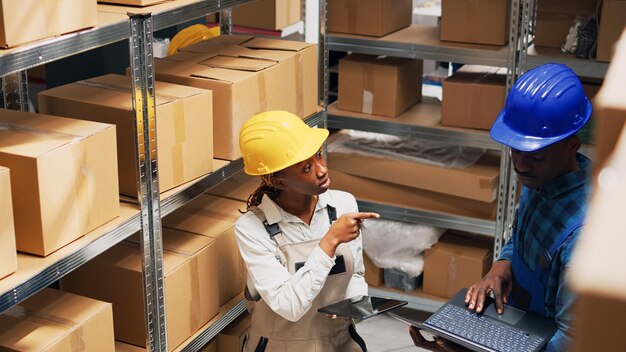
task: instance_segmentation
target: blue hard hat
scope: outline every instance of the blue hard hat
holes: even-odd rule
[[[494,140],[517,150],[529,152],[538,150],[560,141],[574,134],[588,122],[592,112],[592,107],[583,90],[582,84],[577,76],[571,69],[564,65],[550,63],[535,68],[524,73],[515,83],[508,93],[504,109],[500,113],[491,128],[490,135]]]

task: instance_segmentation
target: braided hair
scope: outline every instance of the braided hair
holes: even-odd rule
[[[271,173],[273,174],[261,175],[261,183],[257,189],[249,196],[246,203],[247,205],[246,211],[250,211],[252,207],[256,207],[261,204],[262,198],[266,193],[271,199],[276,200],[280,193],[280,189],[276,187],[275,182],[275,174]]]

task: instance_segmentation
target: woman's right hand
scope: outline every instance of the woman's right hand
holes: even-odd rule
[[[342,243],[346,243],[351,241],[358,237],[361,224],[365,219],[374,218],[380,218],[380,215],[376,213],[366,212],[360,212],[358,213],[348,213],[343,215],[336,220],[326,234],[319,243],[320,248],[330,257],[334,257],[336,248]]]

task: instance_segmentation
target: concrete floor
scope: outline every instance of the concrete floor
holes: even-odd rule
[[[357,324],[356,328],[359,334],[365,341],[368,348],[368,352],[417,352],[428,351],[423,349],[415,347],[413,342],[409,334],[407,324],[385,314],[382,314],[363,321]]]

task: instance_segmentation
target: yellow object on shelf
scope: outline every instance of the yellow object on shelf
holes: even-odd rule
[[[172,55],[178,52],[178,50],[185,47],[220,35],[220,29],[218,26],[210,28],[205,25],[201,24],[195,24],[184,29],[178,32],[172,39],[170,44],[168,48],[168,55]]]

